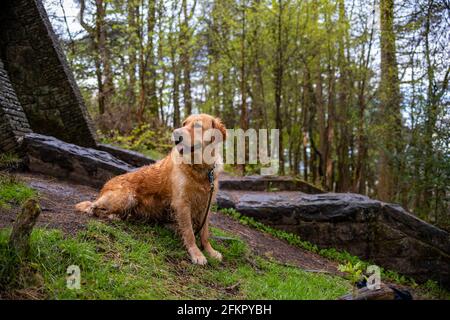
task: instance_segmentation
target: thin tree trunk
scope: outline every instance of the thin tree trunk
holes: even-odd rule
[[[136,68],[137,64],[136,53],[136,45],[137,47],[136,38],[136,13],[137,7],[134,0],[130,0],[127,4],[128,18],[128,25],[130,32],[128,52],[129,61],[128,59],[128,75],[129,83],[127,87],[127,96],[130,109],[135,107],[136,97],[136,91],[135,93],[136,85]]]
[[[338,39],[338,63],[340,71],[340,76],[338,80],[338,92],[339,132],[339,140],[337,148],[338,161],[339,179],[336,187],[336,191],[341,192],[348,192],[351,187],[350,160],[349,158],[350,138],[349,127],[352,125],[349,122],[349,94],[350,90],[349,77],[349,73],[345,53],[345,40],[347,36],[347,31],[345,25],[346,22],[344,0],[340,0],[338,9],[339,11],[339,24],[341,33]]]
[[[242,130],[246,131],[248,128],[248,120],[247,97],[247,81],[246,50],[246,46],[247,20],[246,5],[245,2],[242,6],[242,10],[241,33],[242,31],[241,40],[241,45],[240,49],[241,53],[240,56],[241,60],[240,67],[240,84],[241,104],[240,111],[241,111],[239,123]],[[238,171],[241,175],[245,175],[245,164],[238,164],[237,167]],[[247,155],[247,145],[245,143],[246,149],[244,154]]]
[[[149,108],[148,108],[151,118],[158,118],[158,112],[159,108],[158,104],[157,87],[157,78],[155,58],[155,40],[156,12],[156,0],[148,0],[148,9],[147,32],[147,50],[146,54],[148,58],[145,64],[149,70],[148,89],[146,93],[148,97]]]
[[[282,25],[283,5],[282,0],[278,0],[278,7],[279,11],[277,17],[277,32],[276,30],[277,44],[276,55],[275,59],[276,63],[274,72],[275,86],[275,128],[280,130],[278,145],[279,144],[278,152],[280,173],[282,175],[286,174],[285,173],[284,162],[284,152],[283,137],[282,130],[283,126],[281,114],[283,81],[284,66],[283,65],[283,52],[286,48],[283,48],[282,37]]]
[[[138,71],[139,79],[139,97],[138,102],[137,121],[142,124],[147,101],[147,92],[146,63],[145,49],[144,28],[144,24],[142,14],[139,10],[137,17],[137,23],[138,47],[139,48],[138,55],[138,65],[139,73]]]
[[[394,0],[380,0],[380,18],[381,36],[380,40],[381,50],[381,67],[380,96],[380,109],[382,117],[380,126],[382,134],[381,135],[382,144],[380,152],[380,169],[379,182],[377,187],[377,191],[379,199],[385,201],[393,201],[395,194],[395,175],[400,173],[396,171],[396,159],[399,149],[398,143],[401,138],[400,90],[399,87],[398,70],[396,58],[396,50],[394,26]]]
[[[113,83],[111,66],[109,49],[107,42],[107,33],[105,19],[105,15],[106,5],[103,0],[96,0],[96,35],[98,46],[102,67],[102,75],[103,81],[102,90],[99,94],[99,99],[103,99],[102,105],[102,109],[100,114],[103,114],[110,105],[111,101],[111,97],[113,92]]]
[[[366,96],[366,88],[368,72],[373,40],[375,16],[372,17],[372,26],[369,38],[368,49],[366,50],[362,50],[360,67],[362,70],[362,78],[358,85],[358,103],[359,111],[358,109],[357,142],[357,157],[355,169],[355,174],[353,191],[362,194],[366,194],[366,180],[367,152],[367,142],[365,124]],[[364,52],[368,52],[364,58]],[[364,45],[363,49],[365,49]]]
[[[183,80],[184,86],[183,91],[184,107],[184,112],[186,117],[192,113],[192,105],[191,82],[191,43],[190,45],[191,39],[190,37],[191,33],[189,25],[190,15],[187,8],[187,0],[182,0],[182,8],[184,19],[181,25],[180,42],[180,46],[182,50],[181,57],[181,63],[183,70]],[[195,10],[195,2],[193,7],[191,11]]]

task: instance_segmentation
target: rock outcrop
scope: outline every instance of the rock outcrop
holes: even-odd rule
[[[450,287],[450,237],[448,233],[421,220],[406,211],[398,205],[383,203],[358,194],[342,193],[306,194],[298,192],[282,193],[247,193],[225,190],[221,190],[218,196],[218,206],[224,208],[234,208],[242,214],[252,217],[259,221],[280,229],[297,234],[303,239],[311,242],[322,248],[333,248],[344,249],[353,254],[382,266],[412,277],[419,281],[434,279],[447,287]]]
[[[97,187],[101,186],[113,176],[134,170],[136,168],[106,152],[90,148],[81,147],[73,144],[67,143],[53,137],[32,133],[24,135],[22,146],[27,156],[27,167],[32,171],[70,180]]]
[[[121,148],[106,144],[102,144],[98,143],[96,149],[104,151],[109,153],[115,157],[135,167],[139,167],[155,163],[155,160],[149,158],[138,152],[127,150]]]
[[[254,176],[236,177],[225,175],[219,181],[221,189],[239,190],[248,191],[300,191],[306,193],[315,193],[313,194],[323,193],[322,190],[308,183],[301,180],[286,176],[282,177],[276,176]]]

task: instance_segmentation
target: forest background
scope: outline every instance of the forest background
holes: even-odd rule
[[[357,192],[385,201],[399,203],[419,217],[445,229],[450,230],[450,96],[448,88],[450,68],[450,1],[442,0],[209,0],[43,0],[52,24],[62,44],[102,141],[118,144],[159,158],[171,148],[170,133],[190,113],[204,112],[220,117],[228,128],[277,128],[281,130],[279,141],[280,174],[294,176],[333,192]],[[257,172],[258,166],[246,165],[226,168],[234,174],[251,174]]]

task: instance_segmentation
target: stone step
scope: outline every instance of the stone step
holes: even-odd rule
[[[253,176],[235,177],[227,174],[223,174],[219,182],[220,189],[233,190],[258,191],[298,191],[311,194],[323,193],[323,190],[309,183],[292,177],[285,176],[281,177],[275,176]]]

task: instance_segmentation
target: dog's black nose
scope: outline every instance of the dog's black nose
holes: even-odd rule
[[[177,145],[183,141],[183,137],[181,132],[177,130],[176,129],[173,133],[173,137],[174,139],[175,145]]]

